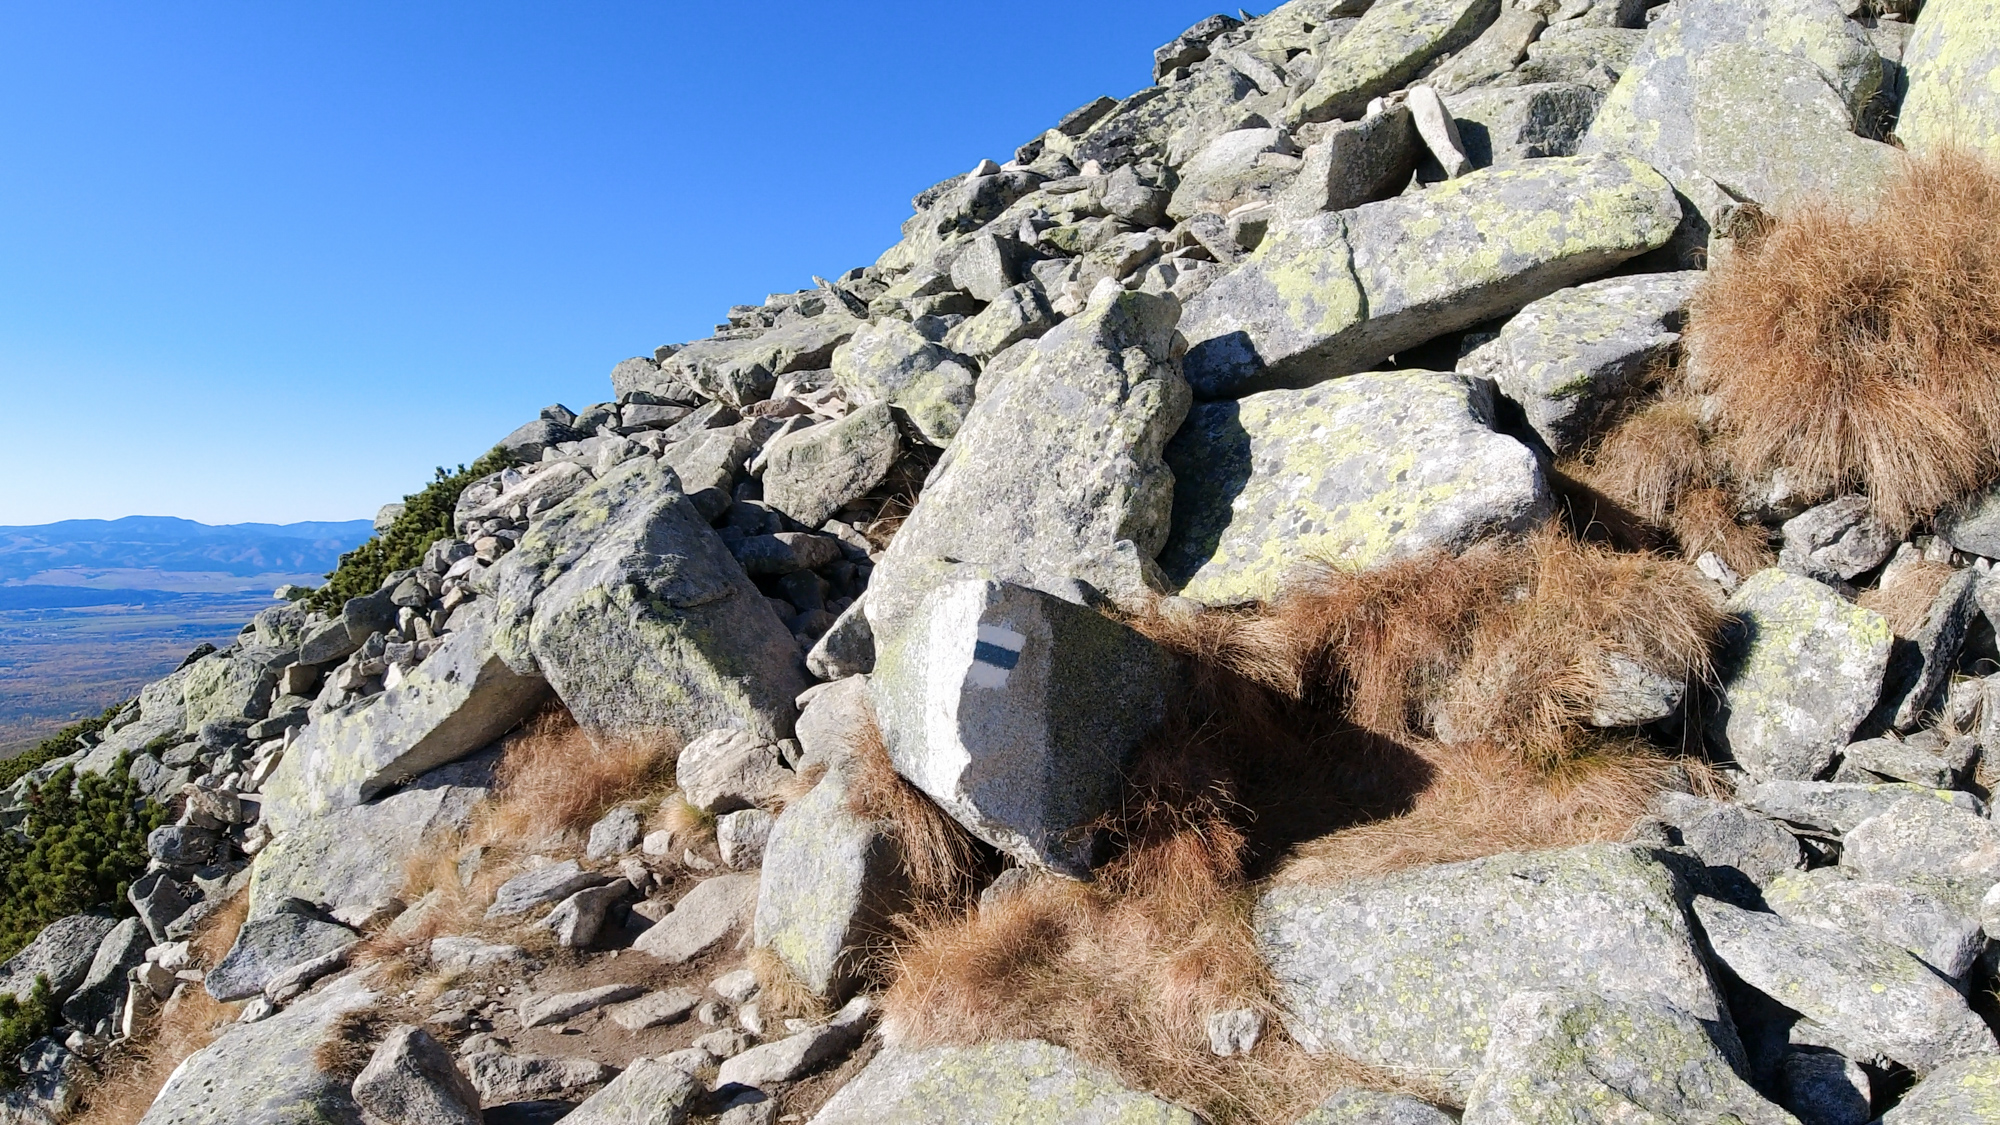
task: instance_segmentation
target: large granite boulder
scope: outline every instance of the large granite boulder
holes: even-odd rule
[[[881,1052],[813,1117],[810,1125],[876,1125],[888,1121],[932,1121],[971,1125],[1057,1121],[1070,1125],[1199,1125],[1200,1119],[1185,1110],[1124,1085],[1116,1077],[1062,1047],[1039,1041],[999,1041],[972,1047],[944,1047],[914,1050],[892,1047]]]
[[[1539,464],[1526,446],[1495,431],[1490,385],[1449,373],[1411,370],[1365,373],[1299,390],[1275,390],[1196,406],[1166,451],[1176,482],[1173,532],[1159,563],[1184,596],[1214,604],[1273,597],[1290,567],[1312,558],[1363,567],[1436,548],[1459,549],[1486,535],[1527,530],[1549,514],[1552,499]]]
[[[198,660],[188,668],[182,681],[184,730],[191,735],[211,720],[241,719],[256,720],[265,717],[276,692],[278,672],[295,657],[292,651],[251,645],[230,647]]]
[[[1896,126],[1897,137],[1912,151],[1921,154],[1950,143],[1968,147],[2000,162],[2000,9],[1988,0],[1932,0],[1923,7],[1902,60],[1907,84]]]
[[[369,803],[302,818],[255,855],[249,887],[252,916],[273,912],[287,897],[308,900],[340,915],[363,919],[394,904],[402,888],[406,863],[426,841],[469,824],[473,806],[489,792],[486,786],[454,785],[436,775],[452,772],[449,767],[419,781],[418,786]]]
[[[150,935],[139,917],[128,917],[117,924],[99,943],[85,975],[61,1007],[63,1019],[72,1026],[93,1032],[100,1022],[111,1019],[126,998],[128,971],[144,962],[146,949],[152,944]]]
[[[991,364],[982,377],[982,394],[874,573],[866,611],[879,645],[893,640],[898,620],[930,588],[939,559],[986,567],[1005,580],[1040,586],[1075,578],[1114,598],[1139,599],[1157,580],[1153,562],[1169,529],[1173,482],[1161,451],[1184,417],[1190,399],[1179,369],[1176,299],[1120,290],[1108,284],[1097,289],[1085,310],[1032,343],[1017,346]]]
[[[1939,1068],[1907,1092],[1896,1106],[1881,1117],[1881,1125],[1963,1125],[2000,1120],[2000,1056],[1982,1056],[1957,1061]]]
[[[341,979],[264,1020],[230,1025],[213,1043],[189,1056],[174,1070],[141,1121],[141,1125],[363,1125],[363,1114],[350,1095],[351,1072],[341,1073],[329,1067],[321,1047],[344,1032],[342,1016],[373,1006],[378,997],[353,975]]]
[[[0,991],[25,1001],[39,976],[48,976],[52,998],[59,1002],[69,995],[86,977],[102,942],[118,925],[116,920],[104,914],[91,913],[68,916],[49,923],[24,947],[0,965]]]
[[[772,441],[764,455],[763,487],[765,502],[806,527],[817,528],[842,507],[867,495],[886,478],[900,454],[901,442],[888,404],[866,405],[837,421],[808,427]]]
[[[520,673],[543,676],[582,726],[595,737],[642,737],[664,731],[683,739],[720,727],[737,727],[774,740],[789,734],[795,713],[792,699],[807,686],[796,643],[776,613],[665,467],[647,457],[623,463],[534,524],[498,567],[496,647],[501,658]]]
[[[1746,579],[1725,607],[1736,620],[1717,665],[1722,690],[1709,732],[1753,779],[1815,780],[1824,774],[1879,699],[1894,637],[1887,622],[1878,614],[1850,603],[1821,582],[1769,568]]]
[[[1500,393],[1520,406],[1527,422],[1557,456],[1572,455],[1597,434],[1610,415],[1634,394],[1655,366],[1665,361],[1678,341],[1684,310],[1702,273],[1693,271],[1612,278],[1562,290],[1527,305],[1503,326],[1496,337],[1463,355],[1458,371],[1493,379]]]
[[[1026,863],[1078,875],[1088,873],[1094,842],[1084,828],[1108,809],[1119,793],[1133,753],[1163,719],[1176,668],[1170,656],[1136,631],[1097,612],[1030,589],[994,581],[966,580],[935,588],[893,641],[880,649],[870,684],[885,740],[896,769],[974,835]]]
[[[1635,159],[1567,156],[1478,171],[1427,190],[1338,212],[1275,222],[1247,261],[1190,301],[1181,326],[1190,346],[1185,371],[1198,396],[1219,399],[1277,386],[1304,386],[1367,368],[1401,350],[1502,315],[1665,243],[1680,222],[1680,207],[1667,180]]]
[[[1468,158],[1476,168],[1512,164],[1525,160],[1575,155],[1603,99],[1602,90],[1577,82],[1541,82],[1524,85],[1485,87],[1451,95],[1446,99]]]
[[[684,346],[661,366],[661,372],[699,391],[707,398],[718,399],[740,408],[768,398],[779,376],[794,372],[827,369],[837,346],[847,341],[865,322],[831,310],[823,315],[780,325],[746,338],[715,337]]]
[[[1937,800],[1900,801],[1854,826],[1843,839],[1842,865],[1864,876],[1890,882],[1933,887],[1967,912],[2000,880],[2000,825],[1987,818]]]
[[[245,921],[228,953],[207,973],[203,987],[217,1000],[230,1001],[247,999],[262,993],[267,985],[300,965],[339,955],[359,941],[359,935],[347,927],[325,919],[301,906]]]
[[[1641,848],[1591,844],[1566,850],[1497,856],[1331,886],[1279,885],[1263,893],[1252,916],[1259,946],[1277,983],[1292,1037],[1312,1053],[1334,1051],[1384,1069],[1423,1071],[1455,1096],[1465,1097],[1478,1077],[1501,1005],[1522,990],[1576,988],[1606,992],[1651,994],[1699,1021],[1727,1052],[1736,1042],[1728,1011],[1719,1001],[1681,905],[1685,892],[1674,873]]]
[[[1763,889],[1764,901],[1773,911],[1795,922],[1898,945],[1947,979],[1963,980],[1987,944],[1977,913],[1965,911],[1926,891],[1867,879],[1845,866],[1782,874]]]
[[[1350,31],[1327,49],[1315,81],[1286,108],[1286,120],[1291,124],[1358,118],[1371,99],[1405,85],[1428,61],[1472,43],[1501,12],[1500,0],[1377,0]]]
[[[322,715],[302,730],[264,787],[263,820],[280,833],[336,809],[353,807],[435,768],[480,750],[539,709],[548,697],[547,683],[533,667],[517,671],[498,652],[494,624],[483,600],[454,616],[455,627],[435,653],[393,688]]]

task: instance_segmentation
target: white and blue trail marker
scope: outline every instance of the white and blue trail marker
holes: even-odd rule
[[[1000,625],[981,624],[979,628],[967,680],[974,686],[997,690],[1006,686],[1017,663],[1026,639],[1024,635]]]

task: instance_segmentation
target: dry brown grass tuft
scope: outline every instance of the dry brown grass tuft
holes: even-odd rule
[[[856,816],[885,824],[898,849],[913,901],[925,909],[960,913],[978,892],[984,859],[974,838],[894,769],[879,727],[871,717],[848,733],[847,754],[842,764],[848,788],[848,808]]]
[[[1643,519],[1663,526],[1682,497],[1694,490],[1714,486],[1718,473],[1704,444],[1698,403],[1685,395],[1673,394],[1647,405],[1623,420],[1590,452],[1583,467],[1575,474]]]
[[[1684,557],[1694,560],[1706,552],[1713,552],[1740,575],[1747,576],[1772,565],[1775,558],[1770,548],[1770,533],[1763,525],[1745,520],[1738,514],[1736,501],[1726,489],[1704,487],[1683,496],[1667,521]]]
[[[1758,480],[1781,468],[1809,495],[1863,488],[1883,520],[1902,531],[2000,474],[2000,172],[1966,151],[1946,151],[1906,161],[1873,212],[1861,216],[1831,202],[1799,207],[1710,271],[1692,306],[1686,335],[1695,390],[1714,398],[1719,444],[1740,480]]]
[[[313,1055],[314,1064],[323,1073],[336,1079],[344,1085],[351,1083],[367,1065],[377,1044],[389,1029],[389,1022],[383,1014],[370,1007],[343,1012],[315,1049]]]
[[[1941,562],[1919,561],[1903,565],[1893,564],[1885,570],[1881,586],[1864,592],[1856,599],[1859,605],[1883,615],[1896,635],[1908,637],[1923,627],[1928,618],[1933,601],[1946,583],[1956,572],[1956,568]]]

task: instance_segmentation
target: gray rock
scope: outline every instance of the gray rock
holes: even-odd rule
[[[1637,727],[1664,720],[1679,714],[1688,689],[1686,679],[1670,677],[1622,654],[1610,653],[1606,658],[1606,683],[1592,703],[1589,725],[1601,728]]]
[[[1943,755],[1894,737],[1881,737],[1853,743],[1843,750],[1840,766],[1835,775],[1839,780],[1856,783],[1870,783],[1879,779],[1907,783],[1930,789],[1949,789],[1959,783],[1959,771]],[[1892,655],[1892,670],[1896,661]]]
[[[538,418],[523,425],[502,438],[495,448],[520,462],[530,463],[539,462],[547,449],[563,443],[579,440],[586,436],[567,425],[544,418]]]
[[[468,824],[473,808],[489,791],[484,787],[420,784],[425,787],[408,789],[370,803],[304,819],[259,851],[253,862],[250,884],[252,914],[269,913],[287,898],[299,898],[324,905],[331,912],[366,914],[393,906],[402,890],[406,863],[424,844]]]
[[[872,1021],[871,1001],[862,998],[851,1001],[830,1021],[775,1041],[751,1048],[726,1060],[717,1073],[716,1086],[721,1087],[736,1084],[761,1088],[796,1080],[853,1050],[865,1035]]]
[[[619,1026],[629,1031],[637,1032],[672,1023],[686,1018],[702,1000],[698,994],[685,989],[668,989],[650,993],[638,999],[613,1006],[608,1012],[609,1018]]]
[[[1210,48],[1217,38],[1242,25],[1242,21],[1219,14],[1205,18],[1154,52],[1155,78],[1163,78],[1178,68],[1191,66],[1210,57]]]
[[[195,733],[208,721],[219,719],[263,719],[275,694],[278,676],[283,667],[294,662],[294,651],[252,645],[239,648],[233,646],[190,664],[182,684],[185,731]]]
[[[1465,145],[1456,125],[1436,90],[1426,85],[1413,85],[1405,91],[1406,104],[1411,111],[1417,130],[1433,160],[1443,171],[1446,178],[1457,178],[1471,171],[1474,165],[1465,152]]]
[[[1240,1008],[1211,1014],[1205,1022],[1211,1053],[1219,1057],[1229,1057],[1249,1054],[1263,1037],[1268,1022],[1264,1013],[1256,1009]]]
[[[1293,220],[1324,212],[1339,211],[1395,196],[1409,184],[1420,155],[1421,140],[1408,107],[1396,105],[1357,121],[1334,123],[1322,139],[1306,148],[1299,171],[1274,202],[1278,213]]]
[[[1959,663],[1960,654],[1972,619],[1979,612],[1976,596],[1980,573],[1966,568],[1949,578],[1934,598],[1924,624],[1893,651],[1876,717],[1881,723],[1901,731],[1912,731],[1929,717]]]
[[[164,864],[179,867],[194,867],[207,865],[221,858],[224,846],[221,835],[212,829],[181,825],[168,825],[155,829],[148,834],[146,842],[148,855]]]
[[[944,346],[948,351],[984,361],[1000,354],[1015,343],[1040,337],[1059,322],[1042,289],[1032,282],[1024,282],[1001,293],[984,309],[951,329],[945,337]],[[952,433],[972,402],[971,376],[967,373],[962,396],[955,391],[939,405],[949,404],[956,409],[938,411],[939,417],[953,420]],[[934,444],[946,444],[950,435],[934,435],[919,424],[920,432]],[[963,365],[944,359],[935,370],[940,371],[948,364],[963,369]]]
[[[453,526],[468,531],[476,522],[498,518],[511,522],[521,514],[533,519],[578,491],[594,480],[594,473],[579,464],[569,461],[544,461],[536,464],[507,469],[475,482],[462,491],[454,509]],[[468,544],[459,544],[466,552],[446,565],[433,568],[440,574],[449,573],[453,566],[474,553]]]
[[[640,1058],[606,1086],[562,1118],[571,1125],[678,1125],[688,1119],[691,1109],[704,1092],[700,1083],[686,1070],[659,1059]]]
[[[1715,993],[1680,904],[1683,890],[1674,874],[1643,850],[1615,845],[1591,845],[1559,851],[1503,855],[1329,887],[1282,885],[1263,893],[1253,916],[1259,946],[1278,983],[1291,1036],[1312,1053],[1334,1051],[1383,1068],[1423,1070],[1454,1095],[1466,1095],[1480,1071],[1495,1016],[1507,998],[1524,989],[1579,988],[1627,993],[1651,993],[1699,1020],[1725,1045],[1735,1041],[1729,1017]]]
[[[1680,830],[1685,844],[1696,852],[1707,866],[1732,868],[1760,887],[1785,873],[1803,869],[1805,858],[1798,839],[1773,820],[1736,805],[1670,792],[1662,797],[1662,819]]]
[[[737,870],[753,869],[761,866],[775,819],[772,814],[762,809],[746,809],[724,814],[716,819],[716,839],[719,852],[725,866]]]
[[[351,1087],[353,1101],[366,1113],[388,1125],[481,1125],[480,1094],[458,1068],[452,1054],[424,1029],[410,1025],[400,1025],[389,1030]]]
[[[127,972],[144,961],[151,938],[140,920],[135,917],[120,921],[100,942],[84,976],[61,1007],[62,1019],[71,1026],[90,1031],[103,1021],[113,1018],[126,994]]]
[[[728,549],[746,573],[756,576],[781,576],[819,568],[839,560],[841,553],[839,540],[814,533],[781,532],[753,535],[731,543]]]
[[[1576,82],[1545,82],[1525,85],[1489,87],[1453,94],[1446,99],[1473,167],[1508,166],[1527,160],[1575,155],[1603,99],[1602,89]]]
[[[1012,349],[986,369],[981,396],[873,575],[867,613],[879,648],[895,640],[896,622],[933,586],[940,559],[994,569],[996,577],[1031,585],[1077,578],[1113,598],[1139,599],[1149,588],[1148,572],[1169,528],[1173,476],[1161,460],[1161,449],[1184,417],[1189,397],[1176,363],[1174,298],[1102,289],[1085,310],[1035,342]]]
[[[520,1006],[519,1016],[522,1029],[530,1029],[564,1021],[608,1005],[633,1000],[645,991],[634,985],[616,984],[529,999]]]
[[[1947,144],[1962,146],[2000,160],[2000,128],[1994,124],[2000,110],[2000,52],[1995,49],[1996,20],[1990,6],[1970,0],[1940,0],[1924,9],[1902,58],[1907,87],[1897,122],[1897,136],[1914,152],[1925,153]]]
[[[1717,663],[1722,689],[1720,704],[1710,722],[1710,733],[1755,780],[1812,780],[1828,772],[1835,756],[1877,704],[1893,641],[1887,622],[1875,612],[1853,605],[1819,582],[1769,568],[1747,578],[1725,607],[1738,620]]]
[[[447,935],[432,939],[428,947],[428,955],[432,966],[442,973],[464,973],[497,966],[522,963],[527,960],[527,953],[521,946],[485,942],[474,938]]]
[[[281,833],[337,809],[360,805],[388,789],[479,750],[535,712],[548,697],[540,675],[513,671],[496,650],[494,632],[482,600],[453,614],[453,630],[436,651],[396,687],[323,715],[303,729],[263,788],[263,820]]]
[[[620,901],[633,897],[634,889],[630,881],[619,879],[604,885],[580,890],[563,899],[538,925],[554,932],[558,946],[565,948],[588,948],[597,944],[611,908]]]
[[[718,399],[740,409],[769,397],[778,377],[795,372],[827,369],[837,348],[866,323],[835,312],[772,328],[749,339],[712,339],[697,341],[679,350],[662,368],[663,373],[671,369],[674,378],[699,391],[705,398]]]
[[[1872,504],[1864,495],[1848,495],[1815,507],[1783,524],[1784,547],[1780,563],[1786,569],[1825,581],[1846,581],[1880,565],[1894,551],[1899,537],[1873,515]]]
[[[1881,1116],[1881,1125],[1971,1125],[2000,1119],[2000,1056],[1985,1056],[1956,1061],[1939,1068],[1905,1094],[1897,1106]]]
[[[1200,1119],[1187,1111],[1124,1085],[1115,1076],[1061,1047],[1038,1041],[998,1041],[967,1048],[947,1047],[916,1050],[894,1047],[883,1050],[812,1118],[812,1125],[875,1125],[886,1120],[947,1121],[969,1125],[998,1125],[1002,1122],[1059,1121],[1072,1125],[1198,1125]]]
[[[683,963],[717,945],[734,932],[748,932],[752,924],[758,896],[758,876],[754,874],[719,875],[704,880],[680,899],[668,915],[648,929],[632,944],[634,948],[669,963]]]
[[[1330,1095],[1297,1123],[1297,1125],[1457,1125],[1456,1119],[1446,1112],[1408,1095],[1387,1093],[1357,1088],[1343,1088]]]
[[[584,870],[573,860],[566,860],[520,873],[501,884],[486,914],[487,918],[505,918],[525,913],[540,905],[559,901],[578,891],[610,882],[606,876]]]
[[[362,1113],[351,1096],[348,1076],[327,1070],[319,1060],[321,1047],[342,1032],[342,1016],[371,1007],[378,998],[351,975],[263,1020],[229,1025],[213,1043],[194,1053],[176,1067],[141,1121],[142,1125],[363,1125]]]
[[[642,819],[639,809],[628,805],[614,808],[592,826],[586,848],[586,858],[594,861],[618,857],[636,849],[642,836]]]
[[[974,401],[975,372],[949,349],[925,338],[906,322],[890,319],[857,330],[852,339],[835,352],[831,361],[835,381],[856,404],[886,403],[902,413],[925,441],[937,446],[948,445],[956,435]]]
[[[1954,1059],[1997,1050],[1993,1035],[1956,990],[1912,956],[1883,941],[1788,921],[1779,915],[1754,913],[1709,898],[1697,898],[1693,906],[1715,956],[1742,982],[1813,1021],[1836,1049],[1851,1057],[1890,1059],[1922,1074]]]
[[[1317,78],[1284,112],[1288,124],[1357,118],[1370,100],[1405,85],[1428,61],[1472,43],[1500,13],[1499,0],[1377,0],[1350,31],[1330,46],[1321,61]]]
[[[815,995],[840,1000],[859,984],[863,961],[891,915],[905,906],[906,889],[900,855],[886,826],[859,817],[850,810],[848,771],[841,763],[835,763],[805,797],[788,805],[775,823],[765,850],[764,874],[759,889],[753,932],[756,945],[776,956],[799,983]]]
[[[677,759],[676,779],[688,803],[705,812],[720,814],[769,803],[777,797],[793,776],[784,766],[775,743],[742,730],[714,730],[689,741]]]
[[[1493,402],[1487,385],[1448,373],[1411,370],[1358,374],[1301,390],[1275,390],[1195,407],[1166,451],[1176,482],[1172,535],[1160,557],[1161,567],[1183,596],[1213,604],[1274,597],[1291,567],[1310,558],[1365,567],[1433,549],[1459,550],[1486,536],[1528,530],[1549,513],[1552,498],[1536,458],[1523,444],[1493,431]]]
[[[218,1001],[244,1000],[263,992],[266,985],[296,966],[347,950],[359,942],[359,935],[345,926],[297,912],[287,911],[245,921],[231,949],[208,973],[203,983],[207,992]]]
[[[101,943],[119,926],[113,918],[99,914],[79,914],[65,917],[48,924],[21,950],[0,965],[0,991],[25,1001],[32,990],[37,976],[47,975],[52,997],[60,1002],[88,977]]]
[[[868,495],[887,477],[900,452],[899,434],[887,403],[864,406],[838,421],[807,428],[773,442],[767,452],[763,479],[765,502],[807,527],[818,527],[845,505]]]
[[[973,834],[1025,863],[1080,876],[1088,872],[1094,842],[1086,829],[1122,792],[1125,772],[1140,743],[1162,720],[1175,673],[1172,658],[1139,633],[1094,611],[1034,590],[992,581],[959,581],[940,587],[925,599],[897,639],[881,649],[870,683],[883,734],[895,768]]]
[[[1464,1114],[1467,1125],[1554,1125],[1581,1120],[1629,1119],[1663,1122],[1735,1121],[1750,1125],[1797,1125],[1789,1114],[1768,1102],[1738,1076],[1698,1019],[1659,997],[1640,994],[1615,996],[1592,990],[1524,990],[1507,999],[1495,1013],[1484,1067],[1471,1089]],[[1582,1107],[1617,1107],[1594,1113]]]
[[[2000,825],[1989,819],[1936,801],[1910,800],[1896,803],[1852,828],[1844,837],[1841,864],[1864,876],[1893,883],[1936,882],[1951,901],[1969,911],[2000,879]]]
[[[499,565],[495,648],[513,668],[540,671],[582,726],[596,736],[644,736],[666,730],[686,739],[715,727],[737,727],[772,738],[788,736],[794,715],[791,701],[807,684],[791,634],[665,468],[645,457],[625,463],[547,514]]]
[[[1616,277],[1566,289],[1529,304],[1503,326],[1497,337],[1462,356],[1458,368],[1462,373],[1492,378],[1501,393],[1521,406],[1527,421],[1553,453],[1564,456],[1582,448],[1677,344],[1685,306],[1702,274],[1691,272]]]
[[[679,488],[686,493],[694,509],[704,521],[715,521],[731,507],[735,486],[745,477],[750,463],[779,428],[779,422],[769,418],[751,418],[723,427],[700,430],[681,440],[669,444],[661,456],[661,463],[670,470]]]
[[[1181,328],[1189,343],[1187,378],[1202,398],[1225,398],[1280,386],[1304,386],[1371,367],[1394,353],[1506,313],[1665,243],[1680,221],[1680,207],[1664,178],[1629,158],[1553,158],[1480,171],[1419,193],[1302,219],[1277,219],[1247,262],[1190,301]]]
[[[1539,40],[1527,48],[1527,59],[1517,67],[1512,77],[1496,85],[1530,85],[1549,84],[1584,85],[1602,94],[1612,88],[1629,65],[1646,36],[1646,31],[1621,25],[1617,27],[1590,26],[1583,20],[1564,20],[1546,29]]]
[[[1425,76],[1426,86],[1447,95],[1506,78],[1525,57],[1527,50],[1546,26],[1546,13],[1538,9],[1503,5],[1498,16],[1477,39]]]
[[[694,1042],[694,1047],[701,1050],[709,1059],[728,1059],[747,1050],[756,1042],[755,1037],[745,1030],[733,1028],[722,1028],[697,1037]]]
[[[561,1058],[506,1054],[496,1051],[484,1051],[466,1056],[462,1061],[467,1075],[487,1106],[557,1097],[572,1099],[583,1091],[611,1080],[618,1073],[612,1068],[589,1058]]]
[[[1738,801],[1771,816],[1810,828],[1842,834],[1900,802],[1913,799],[1938,802],[1982,817],[1986,812],[1985,804],[1972,794],[1924,788],[1905,784],[1866,784],[1787,781],[1752,782],[1738,788]]]
[[[823,680],[836,680],[873,671],[874,662],[874,636],[866,615],[866,591],[842,612],[805,657],[808,671]]]
[[[186,912],[196,901],[189,895],[189,888],[162,870],[142,876],[131,885],[127,897],[155,943],[167,941],[167,927]],[[0,984],[0,992],[9,990],[4,984]]]
[[[1992,488],[1975,495],[1939,514],[1936,523],[1937,534],[1956,550],[1989,558],[2000,557],[2000,488]]]
[[[1947,978],[1963,979],[1986,946],[1980,919],[1923,890],[1864,879],[1844,866],[1781,874],[1763,889],[1765,902],[1774,911],[1790,920],[1853,935],[1874,937],[1901,947]]]
[[[1653,165],[1700,209],[1695,219],[1712,225],[1724,204],[1744,199],[1777,208],[1814,192],[1857,200],[1866,196],[1894,162],[1890,147],[1854,136],[1853,125],[1883,85],[1882,59],[1864,31],[1832,0],[1785,0],[1781,4],[1747,0],[1689,0],[1663,13],[1651,26],[1638,51],[1601,108],[1583,145],[1583,152],[1625,151]],[[1705,249],[1705,224],[1686,250]]]
[[[1872,1119],[1870,1078],[1860,1066],[1833,1051],[1794,1049],[1781,1059],[1778,1080],[1778,1097],[1781,1104],[1810,1125],[1863,1125]]]
[[[1180,182],[1168,207],[1168,215],[1179,222],[1202,210],[1225,212],[1244,204],[1267,201],[1279,193],[1302,168],[1297,149],[1283,129],[1265,127],[1234,130],[1216,137],[1179,170]]]
[[[335,619],[317,627],[305,634],[300,643],[299,660],[302,665],[324,665],[343,660],[361,646],[360,642],[351,636],[342,620]]]

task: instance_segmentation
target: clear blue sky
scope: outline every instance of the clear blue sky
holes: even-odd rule
[[[610,396],[606,375],[617,359],[706,334],[727,308],[871,262],[895,240],[915,191],[1015,147],[1096,95],[1125,96],[1149,83],[1152,49],[1218,7],[1167,0],[792,4],[586,2],[0,2],[0,525],[151,513],[215,522],[355,519],[424,483],[433,465],[466,462],[550,401],[578,407]]]

